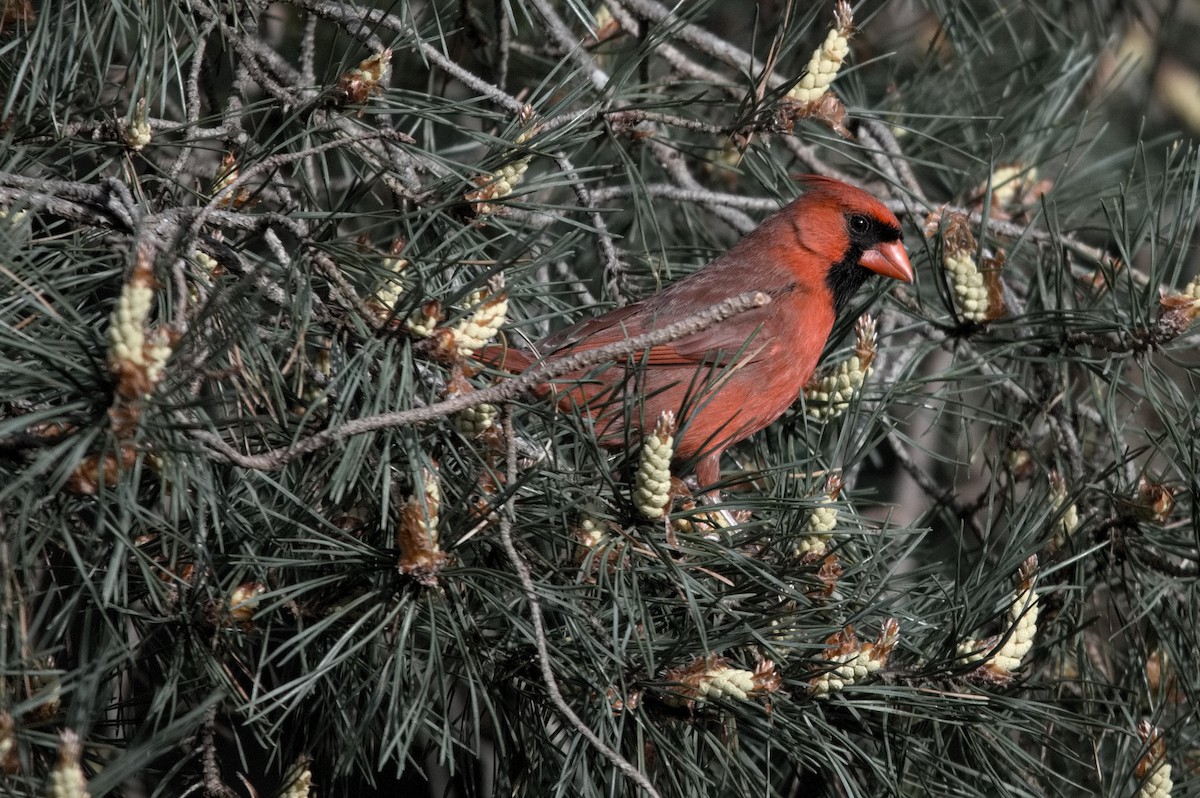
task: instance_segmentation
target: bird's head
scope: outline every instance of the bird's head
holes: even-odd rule
[[[834,179],[813,175],[807,175],[797,178],[805,190],[804,194],[787,208],[801,248],[817,256],[826,269],[825,280],[839,311],[871,273],[908,282],[913,282],[914,272],[903,244],[900,224],[894,213],[869,193]]]

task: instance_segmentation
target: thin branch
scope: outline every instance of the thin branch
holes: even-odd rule
[[[464,68],[449,58],[437,48],[421,39],[406,21],[383,10],[352,7],[340,3],[321,0],[288,0],[294,5],[308,10],[320,16],[342,23],[349,32],[366,28],[365,22],[412,38],[423,57],[456,80],[514,114],[519,114],[524,106],[523,102]]]
[[[904,446],[896,438],[894,432],[894,424],[888,424],[893,428],[885,438],[891,451],[902,467],[934,503],[949,507],[959,519],[969,526],[978,540],[982,541],[986,539],[985,531],[975,518],[971,509],[956,498],[953,490],[942,486],[915,461]]]
[[[635,187],[629,185],[605,187],[591,190],[590,195],[594,202],[601,203],[625,197],[644,196],[666,198],[682,202],[687,202],[712,206],[722,205],[747,211],[764,211],[771,212],[779,210],[779,202],[773,198],[759,197],[721,192],[702,188],[686,189],[673,184],[655,183]]]
[[[675,36],[736,70],[740,74],[758,74],[765,71],[765,65],[750,54],[696,25],[685,22],[671,10],[653,0],[620,0],[620,4],[645,19],[669,28]],[[771,73],[768,77],[768,85],[773,87],[783,84],[785,79]]]
[[[510,562],[517,573],[526,597],[542,678],[551,702],[571,727],[580,733],[594,749],[650,796],[661,798],[655,787],[645,775],[617,751],[603,742],[599,737],[574,711],[565,700],[557,683],[546,638],[539,597],[529,567],[516,548],[513,537],[513,529],[515,514],[515,492],[510,492],[499,520],[499,535]],[[512,408],[508,405],[504,412],[503,426],[506,443],[506,482],[509,486],[518,484],[516,437],[512,422]]]
[[[210,448],[214,454],[236,465],[259,470],[274,470],[297,458],[324,448],[346,438],[379,430],[427,423],[481,404],[501,404],[558,376],[581,370],[602,362],[621,359],[631,354],[702,331],[732,316],[768,304],[771,298],[760,292],[748,292],[724,301],[680,321],[654,331],[596,349],[545,361],[512,379],[491,387],[452,398],[428,406],[355,419],[291,445],[255,455],[246,455],[239,452],[214,433],[201,430],[193,431],[192,436]]]
[[[647,146],[671,178],[682,187],[690,191],[705,191],[701,185],[689,171],[681,152],[657,141],[647,140]],[[745,234],[754,229],[757,225],[755,221],[741,212],[722,204],[711,204],[706,206],[715,215],[723,220],[740,233]]]
[[[206,57],[208,38],[217,25],[216,21],[210,21],[201,31],[195,42],[188,78],[185,85],[185,119],[194,136],[200,117],[201,100],[200,93],[200,80]],[[179,177],[195,150],[192,146],[181,146],[175,160],[167,170],[167,175],[156,199],[156,204],[159,208],[166,203],[171,193],[178,185]]]
[[[871,119],[863,119],[857,132],[858,138],[865,144],[874,148],[872,155],[878,165],[885,169],[894,183],[903,187],[915,198],[925,205],[929,204],[911,167],[896,138],[885,124]]]
[[[588,77],[594,89],[599,92],[604,91],[609,81],[609,75],[597,66],[595,58],[582,44],[579,38],[574,34],[547,0],[529,0],[546,23],[548,31],[558,44]]]
[[[611,294],[619,306],[625,305],[627,301],[624,289],[626,270],[617,254],[615,245],[602,214],[595,210],[596,201],[591,191],[581,180],[573,164],[564,152],[557,152],[554,156],[565,176],[569,180],[581,208],[586,212],[596,232],[596,239],[601,261],[604,265],[606,280]]]

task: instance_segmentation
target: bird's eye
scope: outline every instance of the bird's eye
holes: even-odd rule
[[[849,217],[848,223],[850,230],[853,234],[860,235],[865,235],[869,230],[871,225],[867,217],[860,215],[853,215]]]

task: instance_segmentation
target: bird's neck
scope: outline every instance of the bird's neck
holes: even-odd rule
[[[859,264],[862,253],[849,251],[844,257],[830,268],[825,278],[826,285],[832,297],[835,312],[840,314],[848,304],[850,300],[870,275],[870,271]]]

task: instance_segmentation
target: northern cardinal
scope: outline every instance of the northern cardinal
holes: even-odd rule
[[[479,352],[479,359],[504,370],[521,372],[533,363],[621,341],[681,320],[745,291],[763,291],[773,299],[769,304],[740,314],[705,330],[634,355],[624,362],[572,374],[538,390],[542,394],[556,394],[562,407],[576,406],[593,420],[599,443],[610,448],[627,446],[655,424],[662,411],[673,411],[680,423],[675,452],[676,461],[696,461],[695,474],[702,487],[718,481],[720,457],[727,448],[771,424],[792,405],[813,373],[838,313],[872,273],[909,282],[914,278],[897,217],[872,195],[839,181],[819,176],[803,176],[804,194],[770,217],[721,256],[653,296],[564,329],[536,343],[534,353],[493,346]]]

